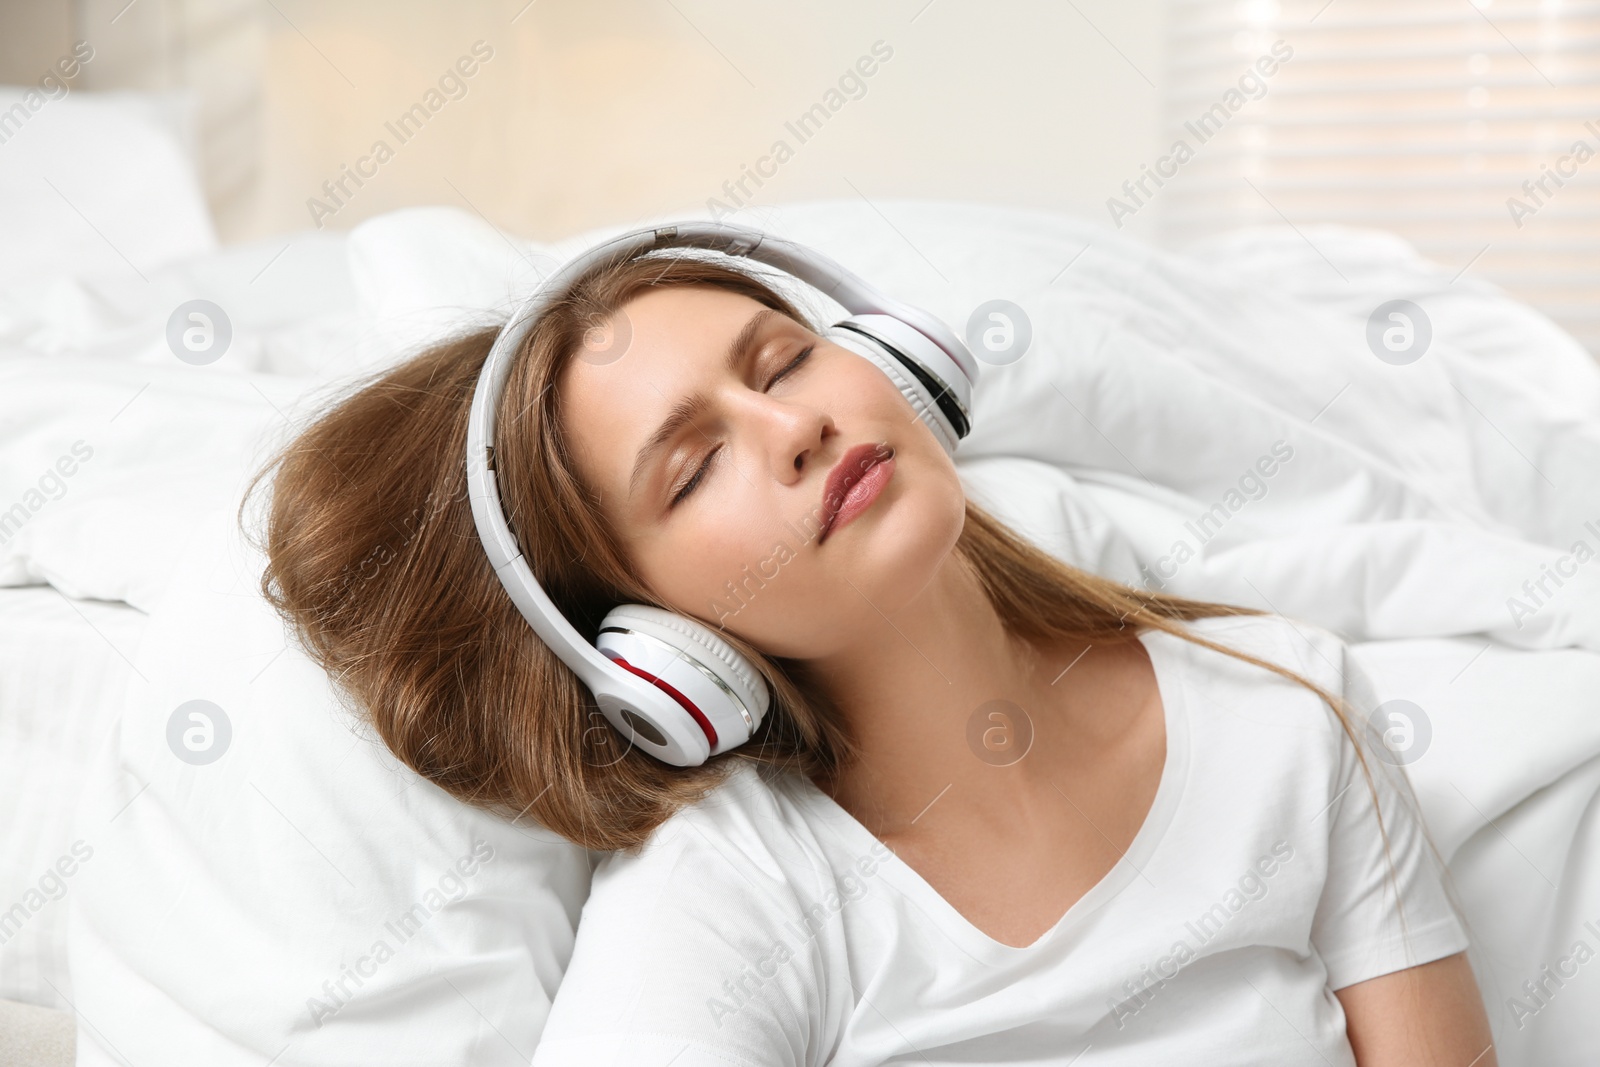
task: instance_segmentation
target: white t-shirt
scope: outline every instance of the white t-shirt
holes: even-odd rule
[[[1338,637],[1316,626],[1266,616],[1214,618],[1188,624],[1193,632],[1299,672],[1349,701],[1379,792],[1410,938],[1403,939],[1370,794],[1353,746],[1325,701],[1271,672],[1155,630],[1140,636],[1153,661],[1168,730],[1166,763],[1151,811],[1122,860],[1030,947],[1007,947],[978,930],[870,832],[805,778],[743,766],[704,801],[670,818],[638,854],[611,853],[600,864],[533,1067],[619,1063],[637,1067],[869,1067],[884,1064],[1148,1065],[1152,1063],[1353,1066],[1342,1009],[1331,990],[1463,951],[1469,942],[1445,894],[1403,770],[1380,757],[1381,741],[1363,725],[1376,703],[1373,687]]]

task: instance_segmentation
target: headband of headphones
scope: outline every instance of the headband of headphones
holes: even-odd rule
[[[570,260],[544,281],[503,327],[483,365],[472,399],[466,445],[467,482],[474,521],[490,563],[507,593],[538,636],[584,683],[611,724],[632,742],[666,762],[688,767],[745,742],[760,724],[770,698],[764,681],[747,660],[700,621],[645,605],[622,605],[608,615],[597,644],[591,644],[572,626],[536,580],[507,522],[498,488],[494,452],[497,409],[514,361],[543,312],[594,266],[660,249],[699,248],[755,260],[776,267],[829,296],[852,314],[831,331],[840,341],[873,361],[894,379],[949,453],[970,428],[971,391],[979,366],[963,342],[935,316],[894,300],[819,252],[762,232],[719,223],[694,221],[634,230],[604,242]]]

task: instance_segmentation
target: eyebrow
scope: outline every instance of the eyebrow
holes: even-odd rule
[[[679,401],[656,430],[638,451],[629,482],[629,496],[633,494],[652,456],[686,425],[703,412],[708,402],[705,395],[698,392]],[[725,355],[725,370],[732,373],[751,355],[756,337],[768,318],[781,313],[771,308],[764,308],[751,317],[732,341]]]

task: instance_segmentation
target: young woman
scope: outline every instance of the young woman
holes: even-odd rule
[[[627,746],[570,671],[532,633],[490,571],[466,501],[463,453],[470,396],[496,330],[480,330],[420,354],[333,406],[274,463],[263,588],[405,763],[466,802],[535,819],[585,847],[606,851],[535,1064],[813,1065],[940,1064],[1495,1064],[1489,1027],[1464,949],[1468,946],[1402,772],[1377,757],[1363,726],[1375,703],[1369,681],[1329,631],[1241,608],[1147,594],[1070,567],[1030,545],[966,499],[954,465],[887,376],[858,354],[830,342],[759,275],[704,257],[651,255],[594,269],[543,315],[517,359],[500,408],[496,465],[507,516],[543,588],[588,637],[615,603],[652,604],[711,622],[762,671],[774,695],[765,723],[747,745],[693,768],[671,767]],[[834,510],[828,480],[838,471],[866,486]]]

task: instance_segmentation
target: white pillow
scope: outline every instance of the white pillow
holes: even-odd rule
[[[365,334],[360,345],[330,356],[316,371],[324,375],[366,372],[394,364],[431,343],[471,325],[505,321],[518,302],[560,263],[547,246],[498,231],[477,216],[453,207],[415,207],[402,209],[364,221],[351,230],[346,245],[348,268]]]
[[[120,720],[92,770],[74,827],[89,853],[71,881],[68,948],[77,1010],[79,1067],[130,1063],[233,1065],[526,1064],[533,1051],[568,958],[591,870],[589,853],[533,825],[516,826],[461,803],[404,767],[346,711],[323,671],[297,648],[255,587],[262,560],[234,534],[231,508],[196,525],[183,547],[185,571],[152,617]],[[198,699],[222,709],[211,713],[210,763],[186,762],[183,730],[205,728],[179,709]]]
[[[229,374],[213,367],[153,366],[61,356],[51,358],[0,356],[0,586],[48,583],[69,596],[122,601],[149,612],[166,590],[169,573],[183,558],[183,543],[199,516],[238,499],[246,479],[290,426],[284,420],[308,394],[309,381],[278,376]]]
[[[0,87],[0,121],[6,134],[0,156],[0,285],[61,274],[138,278],[163,265],[216,247],[216,238],[184,134],[190,100],[181,93],[77,91],[50,99],[36,87]]]

